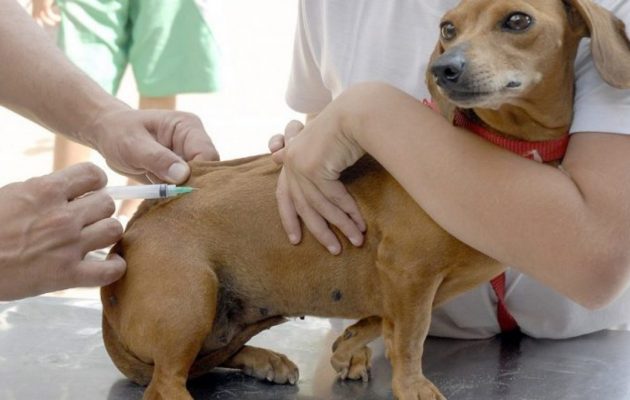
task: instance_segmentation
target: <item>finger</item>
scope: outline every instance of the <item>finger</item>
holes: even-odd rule
[[[284,134],[278,134],[271,137],[268,143],[269,150],[272,152],[272,160],[278,164],[283,164],[285,155],[285,146],[303,130],[304,126],[301,122],[296,120],[292,120],[286,125]]]
[[[111,216],[115,211],[115,204],[113,199],[104,190],[100,190],[79,198],[77,198],[69,202],[68,206],[72,214],[81,222],[81,226],[85,226],[90,225],[98,221]]]
[[[61,21],[61,16],[51,8],[47,11],[47,15],[51,21],[55,24]]]
[[[91,163],[80,163],[63,169],[53,173],[43,179],[49,178],[54,184],[59,185],[59,190],[62,190],[67,200],[72,200],[89,192],[98,190],[105,186],[107,182],[107,177],[103,170]]]
[[[272,159],[276,164],[280,165],[284,164],[285,159],[286,155],[286,150],[287,149],[283,148],[271,154]]]
[[[284,146],[284,135],[280,134],[276,134],[271,137],[268,142],[268,146],[269,150],[273,153],[277,151],[282,149]]]
[[[72,287],[87,287],[104,286],[114,282],[122,277],[126,269],[126,262],[118,254],[110,254],[106,260],[96,261],[98,260],[82,260],[72,271],[72,275],[71,279]]]
[[[330,253],[335,255],[341,253],[341,246],[339,241],[334,233],[328,224],[327,219],[322,213],[317,211],[306,198],[305,194],[301,190],[298,185],[293,185],[289,184],[294,205],[297,212],[307,229],[315,238],[319,242],[327,248]]]
[[[285,134],[284,132],[285,140],[284,138],[285,144],[286,145],[287,144],[299,134],[304,128],[304,123],[303,125],[300,121],[294,120],[293,120],[289,122],[285,128]]]
[[[201,152],[193,156],[189,161],[218,161],[220,160],[220,156],[218,152],[213,146],[212,150],[208,150],[204,152]]]
[[[353,197],[351,196],[342,182],[336,180],[334,181],[330,181],[327,185],[322,187],[321,189],[326,198],[338,207],[351,218],[360,232],[365,232],[366,228],[365,222],[361,214],[357,204]]]
[[[137,148],[135,152],[129,155],[133,159],[129,164],[137,165],[148,173],[155,175],[160,181],[177,184],[184,182],[190,176],[190,168],[183,160],[170,150],[159,143],[152,140],[147,140],[141,148]]]
[[[145,113],[150,117],[146,123],[148,130],[156,133],[155,134],[159,143],[169,148],[185,161],[199,160],[204,161],[218,161],[220,157],[204,127],[200,119],[194,114],[182,112],[174,112],[167,114],[161,112],[159,116],[157,111],[147,111]]]
[[[282,225],[289,239],[292,244],[298,244],[301,240],[301,228],[298,216],[296,211],[287,186],[285,171],[284,169],[280,171],[276,192],[276,197]]]
[[[195,160],[204,161],[219,161],[220,157],[211,140],[204,130],[194,127],[189,129],[188,134],[184,135],[185,142],[180,146],[184,149],[181,152],[177,151],[179,147],[176,139],[174,149],[184,160],[189,161]]]
[[[40,16],[38,15],[33,15],[34,21],[41,27],[45,26],[44,25],[44,22]]]
[[[305,199],[296,196],[295,205],[297,211],[309,232],[314,236],[317,241],[327,248],[331,254],[336,255],[341,252],[341,245],[337,237],[331,229],[326,220],[307,203]]]
[[[84,254],[94,250],[105,248],[116,243],[122,236],[123,232],[123,228],[119,221],[113,218],[105,218],[107,219],[102,219],[84,228],[81,232],[81,242],[83,253]]]
[[[344,211],[331,201],[316,187],[311,182],[303,184],[305,197],[313,210],[330,224],[335,226],[341,231],[343,235],[347,237],[353,245],[360,246],[363,242],[363,236],[357,225]],[[340,189],[345,191],[345,188]],[[300,217],[302,215],[300,210]],[[323,235],[324,233],[319,233]]]
[[[40,16],[42,23],[47,26],[54,27],[56,23],[56,21],[55,20],[50,18],[50,15],[46,13],[42,13]]]

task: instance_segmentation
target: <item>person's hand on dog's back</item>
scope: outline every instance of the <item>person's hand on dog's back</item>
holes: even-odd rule
[[[359,246],[364,242],[362,232],[366,229],[364,221],[353,198],[338,179],[341,172],[346,168],[354,164],[364,152],[356,143],[345,136],[338,125],[338,119],[333,110],[324,110],[318,117],[308,122],[306,127],[297,121],[290,121],[285,130],[284,135],[275,135],[268,141],[273,160],[284,165],[279,177],[276,193],[282,224],[292,244],[301,242],[302,233],[298,215],[315,238],[333,254],[340,254],[341,246],[337,237],[329,226],[334,224],[355,246]]]
[[[11,300],[78,286],[100,286],[113,282],[122,276],[126,267],[125,261],[117,255],[112,255],[106,260],[84,260],[87,252],[114,244],[122,236],[122,225],[110,217],[116,208],[113,201],[105,192],[95,193],[80,197],[86,193],[98,190],[106,184],[107,178],[103,171],[91,164],[85,163],[73,166],[46,176],[31,179],[0,188],[0,223],[3,227],[0,233],[0,300]]]

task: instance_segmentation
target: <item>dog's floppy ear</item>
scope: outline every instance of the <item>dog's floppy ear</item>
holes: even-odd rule
[[[444,49],[439,41],[438,42],[430,57],[429,63],[425,75],[425,81],[433,102],[437,105],[442,115],[446,117],[448,121],[452,121],[454,117],[455,107],[450,101],[444,97],[438,88],[435,78],[431,71],[431,67],[436,59],[444,53]]]
[[[591,52],[596,66],[601,76],[609,85],[619,88],[630,88],[630,41],[626,34],[624,22],[617,18],[609,11],[589,0],[562,0],[571,8],[568,13],[577,12],[583,21],[587,30],[586,35],[591,37]]]

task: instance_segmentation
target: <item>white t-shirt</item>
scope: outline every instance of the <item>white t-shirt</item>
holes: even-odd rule
[[[295,42],[293,65],[286,97],[289,106],[301,113],[317,113],[345,89],[354,84],[365,81],[384,81],[420,99],[430,97],[424,82],[424,75],[430,55],[437,41],[441,16],[456,5],[460,0],[301,0]],[[594,311],[589,311],[513,269],[507,271],[506,303],[508,308],[519,324],[523,332],[534,337],[559,338],[573,337],[630,322],[630,290],[606,308]],[[630,92],[611,88],[601,80],[592,62],[589,51],[589,39],[581,43],[576,62],[577,87],[574,119],[571,132],[604,132],[630,134]],[[458,338],[482,338],[492,336],[500,332],[496,316],[496,297],[490,285],[486,284],[455,299],[434,311],[430,334]],[[630,27],[630,2],[619,0],[597,0],[599,4],[611,10]]]

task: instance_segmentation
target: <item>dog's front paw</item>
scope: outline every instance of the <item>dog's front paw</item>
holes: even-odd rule
[[[371,366],[371,358],[372,352],[370,348],[365,346],[352,353],[338,350],[334,352],[331,358],[331,363],[333,367],[337,372],[340,379],[345,380],[361,380],[366,383],[369,379],[369,373]]]
[[[279,384],[295,384],[299,379],[299,371],[297,366],[284,355],[279,353],[264,349],[255,349],[258,351],[250,352],[247,362],[242,368],[243,373],[261,380],[272,382]]]
[[[397,400],[447,400],[441,393],[438,388],[433,385],[434,384],[427,379],[423,377],[412,383],[407,383],[393,384],[394,395]]]

